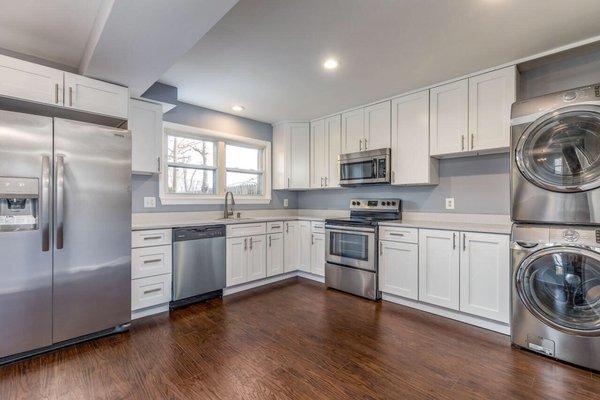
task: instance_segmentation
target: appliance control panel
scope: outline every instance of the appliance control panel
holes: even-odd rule
[[[401,199],[352,199],[350,202],[350,210],[361,211],[371,211],[394,212],[399,212],[401,205]]]

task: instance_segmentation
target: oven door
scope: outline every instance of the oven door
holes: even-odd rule
[[[365,227],[326,225],[326,261],[330,263],[362,269],[376,272],[375,233],[375,229]]]

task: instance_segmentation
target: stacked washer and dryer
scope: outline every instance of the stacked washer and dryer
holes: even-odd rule
[[[600,370],[600,84],[547,95],[513,104],[511,119],[511,216],[514,223],[511,238],[512,288],[511,307],[511,340],[515,345],[584,367]]]

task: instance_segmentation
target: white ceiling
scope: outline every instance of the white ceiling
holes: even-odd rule
[[[524,57],[600,34],[600,0],[463,0],[459,1],[421,0],[313,0],[291,1],[269,0],[241,0],[184,56],[179,59],[161,78],[161,82],[176,86],[179,90],[179,100],[231,113],[232,104],[243,104],[247,109],[239,114],[267,122],[295,119],[311,119]],[[333,73],[324,71],[320,65],[330,54],[340,59],[340,69]]]
[[[33,56],[76,68],[79,66],[83,54],[102,0],[0,0],[0,47],[28,55]]]

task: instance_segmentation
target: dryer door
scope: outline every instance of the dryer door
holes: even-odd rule
[[[600,336],[600,254],[586,249],[571,247],[551,247],[534,253],[524,260],[517,273],[516,280],[517,291],[520,298],[529,311],[544,323],[562,331],[579,335]]]
[[[590,105],[576,105],[556,110],[539,118],[528,126],[517,143],[515,157],[517,165],[522,175],[533,184],[545,189],[558,192],[580,192],[600,187],[600,106]]]

